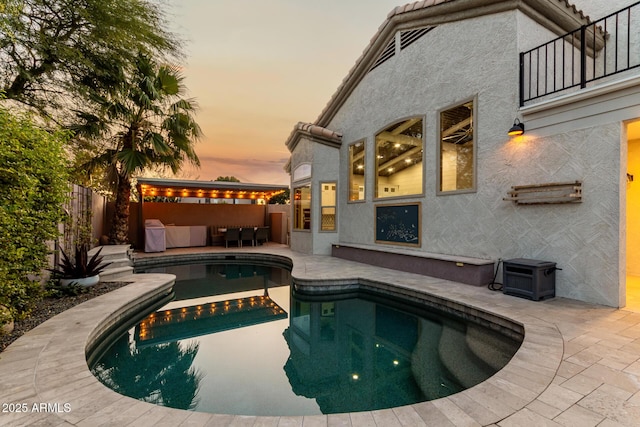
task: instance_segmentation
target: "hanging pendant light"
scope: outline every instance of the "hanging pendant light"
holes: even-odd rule
[[[523,124],[516,118],[512,127],[509,129],[508,134],[510,136],[519,136],[523,134],[525,129],[524,124]]]

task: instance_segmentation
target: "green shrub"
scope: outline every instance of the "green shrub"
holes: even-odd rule
[[[58,225],[63,220],[63,205],[68,192],[66,156],[62,146],[68,139],[68,134],[60,131],[47,131],[36,125],[28,115],[17,115],[0,106],[0,249],[0,304],[7,306],[15,318],[19,318],[28,312],[41,293],[39,278],[41,271],[47,267],[48,243],[59,236]]]
[[[44,296],[52,298],[62,298],[70,296],[77,296],[81,294],[88,293],[91,288],[72,283],[64,286],[50,280],[45,286]]]

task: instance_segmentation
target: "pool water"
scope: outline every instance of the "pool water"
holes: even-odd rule
[[[204,412],[245,415],[284,416],[324,414],[382,409],[431,400],[464,390],[488,378],[508,362],[519,346],[520,342],[463,320],[371,294],[348,293],[310,297],[298,294],[290,289],[291,275],[286,269],[258,264],[221,264],[212,263],[155,268],[149,271],[177,274],[174,300],[133,325],[96,358],[90,369],[107,386],[124,395],[165,406]]]

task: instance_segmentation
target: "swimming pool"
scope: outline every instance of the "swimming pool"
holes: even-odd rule
[[[109,350],[95,358],[90,369],[103,383],[122,394],[166,406],[206,412],[252,415],[304,415],[362,411],[392,407],[443,397],[481,382],[502,367],[518,349],[519,341],[465,321],[393,298],[369,292],[348,292],[326,295],[305,295],[290,288],[291,277],[287,269],[261,264],[227,262],[160,267],[153,270],[177,274],[174,300],[136,323],[111,343]]]

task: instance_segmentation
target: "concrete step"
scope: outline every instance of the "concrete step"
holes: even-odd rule
[[[132,266],[132,262],[130,259],[126,258],[122,258],[118,259],[114,259],[108,260],[103,259],[103,264],[107,264],[108,262],[109,266],[107,268],[107,269],[111,269],[123,267],[130,267]]]
[[[99,246],[92,249],[88,252],[89,258],[100,250],[100,255],[103,259],[103,263],[109,263],[108,267],[100,273],[100,279],[102,282],[111,281],[116,281],[120,278],[127,276],[133,273],[132,251],[130,245],[108,245],[104,246]]]
[[[104,246],[98,246],[88,251],[89,258],[96,253],[101,249],[100,255],[105,262],[110,262],[114,260],[125,259],[131,259],[132,250],[130,245],[108,245]]]
[[[119,279],[126,276],[133,274],[133,267],[119,267],[115,268],[109,268],[100,273],[100,281],[103,282],[117,281]]]

